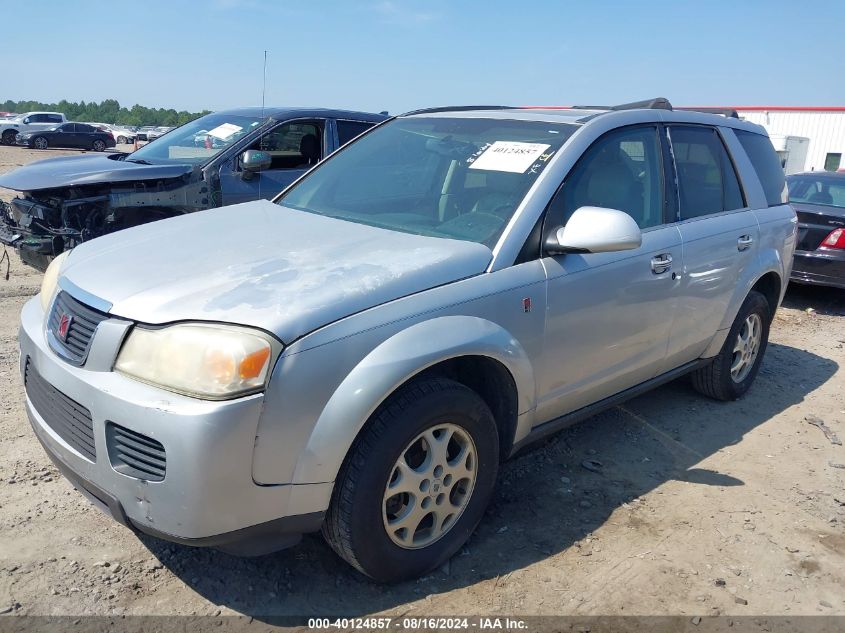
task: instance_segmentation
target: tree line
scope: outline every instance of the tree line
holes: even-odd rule
[[[139,126],[179,126],[206,114],[208,110],[200,112],[177,111],[173,109],[157,108],[150,108],[136,104],[130,108],[122,107],[117,100],[107,99],[100,102],[69,102],[63,99],[57,103],[44,103],[36,101],[14,101],[10,100],[0,103],[0,111],[21,113],[31,111],[52,111],[64,113],[68,120]]]

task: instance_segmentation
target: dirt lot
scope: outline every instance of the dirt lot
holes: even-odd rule
[[[743,400],[725,405],[697,395],[683,379],[580,424],[505,465],[493,506],[466,548],[448,566],[422,580],[391,587],[373,585],[339,561],[318,536],[306,537],[298,547],[260,559],[241,559],[137,537],[90,506],[54,469],[28,427],[19,373],[16,337],[20,307],[38,288],[40,277],[11,256],[11,280],[0,282],[0,614],[198,614],[239,613],[252,615],[365,614],[619,614],[845,614],[845,471],[831,464],[845,464],[845,447],[832,444],[807,416],[818,416],[842,439],[845,435],[845,292],[792,287],[773,325],[770,345],[757,383]],[[43,157],[46,153],[1,147],[0,171]],[[598,473],[583,468],[585,459],[602,463]]]

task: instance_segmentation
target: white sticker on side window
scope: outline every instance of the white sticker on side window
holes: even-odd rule
[[[538,157],[539,158],[551,145],[510,141],[497,141],[492,144],[473,160],[469,168],[517,173],[525,173]]]
[[[241,131],[243,127],[228,123],[225,123],[207,132],[208,135],[223,140],[227,139],[237,132]]]

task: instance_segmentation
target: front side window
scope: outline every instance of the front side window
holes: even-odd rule
[[[55,129],[60,132],[67,133],[73,133],[77,131],[77,127],[76,124],[71,123],[65,124]]]
[[[347,146],[314,170],[278,200],[279,204],[299,210],[409,233],[479,242],[490,246],[494,245],[529,188],[577,126],[568,124],[481,118],[431,117],[418,116],[396,119],[382,125],[354,143]]]
[[[604,207],[623,211],[631,216],[642,229],[662,224],[663,196],[662,163],[660,145],[656,126],[617,129],[601,137],[582,156],[566,178],[563,185],[550,204],[547,214],[547,226],[563,226],[578,208],[585,206]]]
[[[268,152],[271,156],[271,164],[270,169],[306,169],[318,163],[322,157],[322,135],[321,126],[315,122],[290,122],[279,126],[263,136],[249,148]]]
[[[680,204],[679,219],[683,220],[742,208],[745,206],[736,173],[722,141],[714,128],[699,126],[670,126],[669,131],[676,169]]]
[[[209,114],[184,125],[162,136],[133,152],[126,160],[130,161],[157,164],[172,162],[202,164],[210,160],[265,122],[265,118],[220,114]]]

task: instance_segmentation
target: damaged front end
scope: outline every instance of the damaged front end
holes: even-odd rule
[[[212,197],[200,174],[189,174],[184,177],[168,180],[127,182],[74,186],[23,192],[9,203],[0,201],[0,243],[15,247],[24,263],[43,271],[54,257],[80,243],[105,234],[161,219],[209,208]]]

